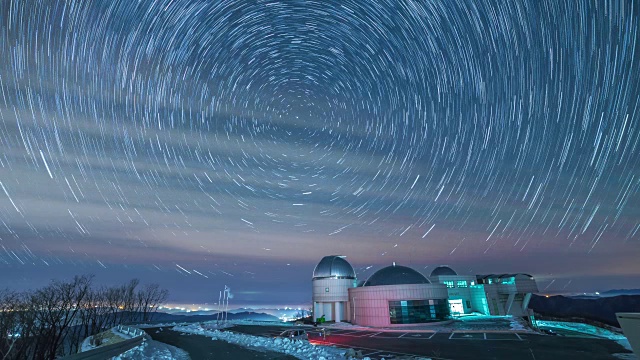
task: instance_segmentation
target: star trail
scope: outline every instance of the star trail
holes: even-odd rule
[[[206,289],[235,283],[240,301],[258,301],[255,295],[286,281],[286,300],[304,301],[314,264],[324,255],[345,253],[362,278],[395,260],[425,270],[443,263],[455,266],[459,273],[532,272],[549,291],[584,291],[610,287],[633,287],[640,279],[640,95],[639,6],[632,1],[332,1],[66,0],[8,0],[0,2],[0,265],[0,283],[13,287],[30,287],[66,274],[95,273],[106,282],[130,274],[162,283],[174,291],[193,290],[193,300],[210,298]]]

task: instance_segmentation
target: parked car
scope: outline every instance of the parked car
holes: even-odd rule
[[[308,340],[308,335],[305,330],[300,329],[296,329],[294,330],[286,330],[279,334],[277,337],[282,338],[287,338],[291,340]]]

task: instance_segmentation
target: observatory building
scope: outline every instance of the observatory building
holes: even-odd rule
[[[472,275],[458,275],[454,270],[447,266],[438,266],[431,272],[430,279],[433,283],[439,283],[446,286],[448,295],[448,302],[450,309],[451,315],[454,316],[476,312],[485,313],[477,309],[485,310],[480,299],[480,306],[473,306],[477,303],[472,301],[472,288],[476,283],[476,276]]]
[[[446,266],[436,267],[428,278],[411,268],[394,264],[377,271],[358,286],[354,268],[346,261],[344,256],[333,255],[324,257],[316,267],[313,274],[313,307],[315,319],[324,316],[326,321],[346,321],[356,325],[379,327],[388,327],[444,321],[453,317],[470,314],[528,316],[533,315],[528,306],[531,295],[539,290],[532,276],[525,274],[475,275],[458,275],[456,271]]]
[[[498,315],[529,316],[528,305],[532,294],[538,291],[536,283],[532,276],[527,274],[469,275],[459,275],[452,269],[446,266],[439,266],[432,271],[430,278],[433,283],[440,283],[447,287],[450,311],[453,316],[466,314],[477,313],[488,315]]]
[[[312,296],[314,316],[319,317],[324,316],[326,321],[334,321],[338,322],[348,320],[350,316],[348,302],[349,300],[348,289],[356,286],[356,275],[354,270],[350,264],[341,255],[332,255],[323,257],[314,270],[312,281],[313,292]]]
[[[445,285],[439,284],[433,284],[425,277],[417,271],[405,266],[394,265],[377,270],[362,286],[348,289],[349,297],[352,308],[352,323],[365,326],[382,327],[398,324],[412,324],[446,320],[449,316],[449,309],[447,303],[447,289]]]

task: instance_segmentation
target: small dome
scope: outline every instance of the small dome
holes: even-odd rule
[[[328,278],[355,279],[356,275],[352,266],[345,260],[343,256],[337,255],[332,255],[330,256],[325,256],[318,264],[314,270],[313,275],[313,279]]]
[[[405,284],[430,284],[429,280],[417,271],[408,267],[393,265],[381,269],[372,274],[369,278],[363,285],[364,286],[398,285]]]
[[[430,277],[445,275],[458,275],[454,270],[447,266],[439,266],[434,269],[431,273]]]

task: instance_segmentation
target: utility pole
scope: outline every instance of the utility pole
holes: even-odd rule
[[[217,304],[218,306],[217,318],[216,323],[218,325],[220,320],[220,316],[221,310],[220,302],[222,298],[222,291],[220,291],[219,294],[219,299]]]

